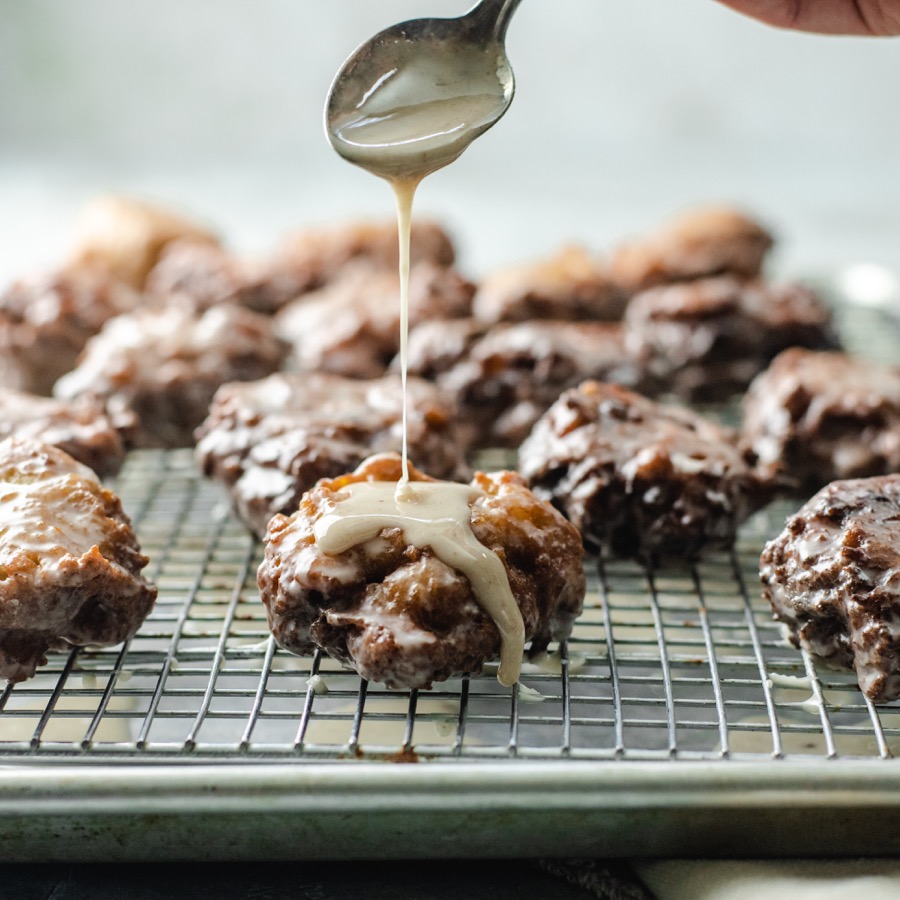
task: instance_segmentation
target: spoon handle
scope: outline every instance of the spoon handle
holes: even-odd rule
[[[464,17],[471,22],[472,30],[487,38],[503,43],[511,19],[522,0],[481,0]]]

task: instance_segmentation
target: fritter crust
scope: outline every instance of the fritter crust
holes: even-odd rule
[[[792,642],[829,666],[854,669],[861,689],[874,703],[884,703],[900,698],[900,486],[900,474],[863,479],[835,481],[821,490],[787,521],[784,531],[766,546],[761,556],[760,573],[764,593],[777,618],[788,626]]]
[[[533,262],[505,268],[489,274],[480,283],[473,305],[474,316],[486,323],[548,319],[579,321],[616,321],[621,318],[628,296],[613,278],[605,265],[580,246],[571,245],[562,248],[550,257]]]
[[[122,465],[127,447],[132,443],[137,423],[136,416],[127,410],[111,415],[98,399],[87,397],[79,398],[73,401],[62,401],[0,388],[0,439],[12,436],[40,441],[57,447],[92,469],[101,477],[114,475]]]
[[[519,468],[536,495],[552,502],[579,528],[587,542],[599,545],[612,555],[653,560],[660,558],[695,558],[710,550],[732,546],[739,523],[770,500],[777,486],[770,472],[757,469],[738,447],[736,434],[685,409],[662,405],[618,386],[590,381],[564,393],[539,421],[520,451]]]
[[[72,369],[87,342],[112,317],[131,311],[138,306],[139,295],[104,272],[83,268],[70,268],[23,278],[11,284],[0,296],[0,382],[3,386],[45,396],[50,394],[57,379]]]
[[[627,355],[621,326],[614,323],[540,320],[484,326],[471,318],[445,322],[424,322],[411,332],[409,342],[409,372],[433,380],[458,401],[462,419],[473,434],[472,443],[478,447],[519,447],[536,421],[563,391],[587,379],[597,379],[635,387],[646,387],[644,374]]]
[[[657,285],[690,280],[721,274],[731,274],[745,280],[759,277],[766,255],[775,241],[769,231],[758,222],[739,210],[725,206],[704,206],[689,210],[671,219],[651,233],[621,245],[612,257],[612,272],[617,281],[629,292],[637,292]]]
[[[285,239],[278,254],[283,263],[308,290],[320,287],[335,278],[349,263],[362,262],[393,271],[399,267],[399,243],[396,219],[383,220],[355,220],[299,229]],[[411,228],[410,259],[412,265],[424,262],[443,267],[450,266],[455,262],[456,252],[452,239],[443,227],[436,223],[417,217]]]
[[[720,401],[743,389],[781,351],[794,345],[821,350],[838,347],[838,339],[832,327],[830,311],[810,289],[798,284],[769,284],[759,281],[746,282],[730,275],[650,289],[633,298],[625,314],[626,347],[637,365],[650,372],[664,390],[688,401]]]
[[[293,345],[287,368],[304,371],[318,370],[358,378],[376,378],[384,374],[401,345],[400,275],[395,270],[375,267],[367,263],[356,263],[323,288],[300,297],[282,309],[275,319],[276,331]],[[412,326],[424,320],[445,320],[469,315],[475,286],[453,269],[420,262],[411,269],[409,289],[409,320]]]

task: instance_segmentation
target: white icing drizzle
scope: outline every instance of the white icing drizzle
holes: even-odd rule
[[[500,632],[501,646],[498,679],[505,687],[515,684],[519,678],[525,635],[523,618],[510,588],[505,567],[497,554],[485,547],[475,536],[470,525],[470,502],[481,494],[475,487],[447,482],[410,482],[402,487],[391,482],[359,482],[349,485],[336,495],[334,508],[315,522],[314,533],[318,545],[325,553],[338,554],[374,538],[385,528],[400,528],[411,545],[430,548],[441,561],[463,573],[469,580],[478,603],[492,619]]]
[[[411,220],[414,195],[420,179],[413,178],[392,181],[392,185],[394,190],[397,208],[399,243],[400,306],[400,350],[402,397],[402,476],[398,490],[409,483],[408,456],[408,349],[409,313],[410,247]]]
[[[19,473],[17,482],[8,476],[0,478],[0,567],[7,565],[20,555],[28,556],[45,568],[53,566],[67,556],[79,558],[93,546],[103,545],[108,539],[113,524],[106,515],[101,495],[101,488],[91,470],[72,461],[68,471],[50,469],[44,473]]]

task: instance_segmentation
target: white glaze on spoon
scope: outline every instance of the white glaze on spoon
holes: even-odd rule
[[[500,45],[471,46],[461,41],[420,41],[396,42],[389,68],[377,76],[353,108],[334,115],[329,121],[329,136],[336,151],[350,162],[388,180],[414,178],[418,180],[458,158],[468,145],[498,119],[509,104],[512,87],[512,75]]]

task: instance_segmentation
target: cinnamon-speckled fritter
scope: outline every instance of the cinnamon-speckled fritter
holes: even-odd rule
[[[308,290],[322,286],[340,274],[348,263],[363,262],[396,272],[399,265],[399,243],[396,219],[372,221],[361,220],[308,227],[297,231],[285,239],[279,253],[281,261]],[[411,225],[410,264],[425,263],[445,267],[454,264],[456,255],[453,243],[446,231],[438,224],[418,217]]]
[[[875,703],[884,703],[900,698],[900,480],[900,474],[836,482],[826,486],[787,521],[784,531],[766,546],[761,557],[760,573],[764,592],[778,619],[788,626],[793,643],[829,666],[854,669],[862,691]]]
[[[49,395],[57,379],[73,368],[88,339],[97,333],[108,319],[134,309],[139,298],[132,290],[103,272],[82,268],[71,268],[16,281],[0,294],[0,382],[3,386],[41,395]]]
[[[84,397],[71,401],[63,401],[6,389],[0,388],[0,439],[11,437],[35,440],[58,447],[103,477],[115,474],[123,463],[126,450],[132,440],[137,421],[133,413],[125,410],[111,415],[96,398]]]
[[[589,543],[598,544],[613,555],[654,560],[658,558],[696,558],[708,549],[728,548],[733,544],[739,524],[770,500],[776,486],[769,471],[757,469],[737,445],[736,434],[687,410],[660,404],[618,386],[589,381],[563,394],[539,421],[520,450],[519,469],[538,497],[552,501],[577,526]]]
[[[34,441],[8,439],[0,443],[0,611],[0,677],[17,683],[34,675],[36,667],[45,663],[47,650],[61,643],[75,646],[114,645],[134,635],[156,601],[156,589],[139,574],[147,562],[118,498],[100,485],[94,473],[57,448]]]
[[[383,375],[400,347],[400,284],[398,271],[356,263],[324,288],[307,294],[288,304],[276,317],[275,326],[278,333],[293,345],[287,368],[306,371],[317,370],[358,378],[374,378]],[[409,319],[412,326],[426,319],[450,319],[470,314],[474,285],[451,268],[422,263],[411,268],[409,290]]]
[[[693,209],[671,219],[652,233],[624,244],[617,249],[612,258],[612,272],[617,281],[629,292],[636,292],[656,285],[689,280],[721,274],[731,274],[743,279],[755,278],[760,274],[766,254],[773,244],[773,237],[763,226],[740,211],[728,207],[710,206]]]
[[[612,278],[607,267],[580,246],[567,246],[549,258],[496,271],[487,275],[479,285],[472,308],[475,317],[487,323],[506,321],[524,321],[536,319],[615,321],[621,318],[628,297]]]
[[[771,285],[760,281],[745,282],[730,275],[649,289],[633,298],[625,314],[626,345],[636,364],[649,371],[666,390],[688,401],[721,400],[743,389],[781,351],[793,345],[822,350],[839,345],[831,323],[831,312],[810,289],[798,284]]]
[[[331,508],[334,496],[347,484],[365,480],[396,481],[401,473],[400,458],[392,455],[370,458],[351,475],[321,481],[305,495],[296,514],[273,518],[266,539],[266,554],[258,573],[259,588],[275,638],[284,649],[304,655],[318,646],[365,677],[397,689],[425,688],[455,675],[474,674],[499,653],[500,635],[493,621],[479,606],[467,577],[439,560],[430,547],[410,546],[399,528],[384,529],[379,538],[331,556],[320,550],[313,532],[316,521]],[[481,493],[471,504],[471,527],[477,539],[501,558],[523,619],[532,654],[544,650],[551,640],[565,640],[582,608],[585,586],[580,536],[554,509],[536,498],[513,472],[477,473],[472,483]],[[412,481],[430,480],[413,469]]]
[[[286,345],[275,337],[269,317],[225,303],[200,314],[179,306],[143,310],[113,319],[88,344],[78,366],[58,382],[54,391],[58,398],[69,399],[84,395],[100,398],[111,412],[132,411],[140,421],[135,437],[135,446],[162,448],[192,446],[193,433],[206,416],[215,390],[224,382],[259,379],[277,370],[286,353]]]
[[[626,354],[621,326],[611,323],[544,320],[516,323],[503,323],[489,327],[469,318],[446,322],[426,321],[412,331],[409,341],[409,372],[434,381],[458,401],[462,419],[473,434],[472,443],[478,447],[518,447],[541,414],[567,389],[591,378],[637,387],[643,385],[643,375]]]
[[[816,352],[795,348],[783,352],[753,381],[743,401],[743,427],[745,439],[762,462],[779,465],[806,491],[814,490],[833,480],[871,476],[900,472],[900,367],[877,364],[838,352]]]
[[[277,512],[294,512],[302,494],[320,478],[335,477],[352,470],[370,454],[402,449],[402,390],[399,376],[388,376],[374,380],[359,380],[323,373],[279,373],[257,382],[226,384],[216,394],[208,417],[197,433],[197,457],[204,474],[221,479],[230,490],[238,515],[257,535],[264,535],[269,518]],[[413,462],[434,477],[452,479],[466,475],[465,443],[457,421],[455,404],[436,386],[412,377],[408,382],[408,451]]]

